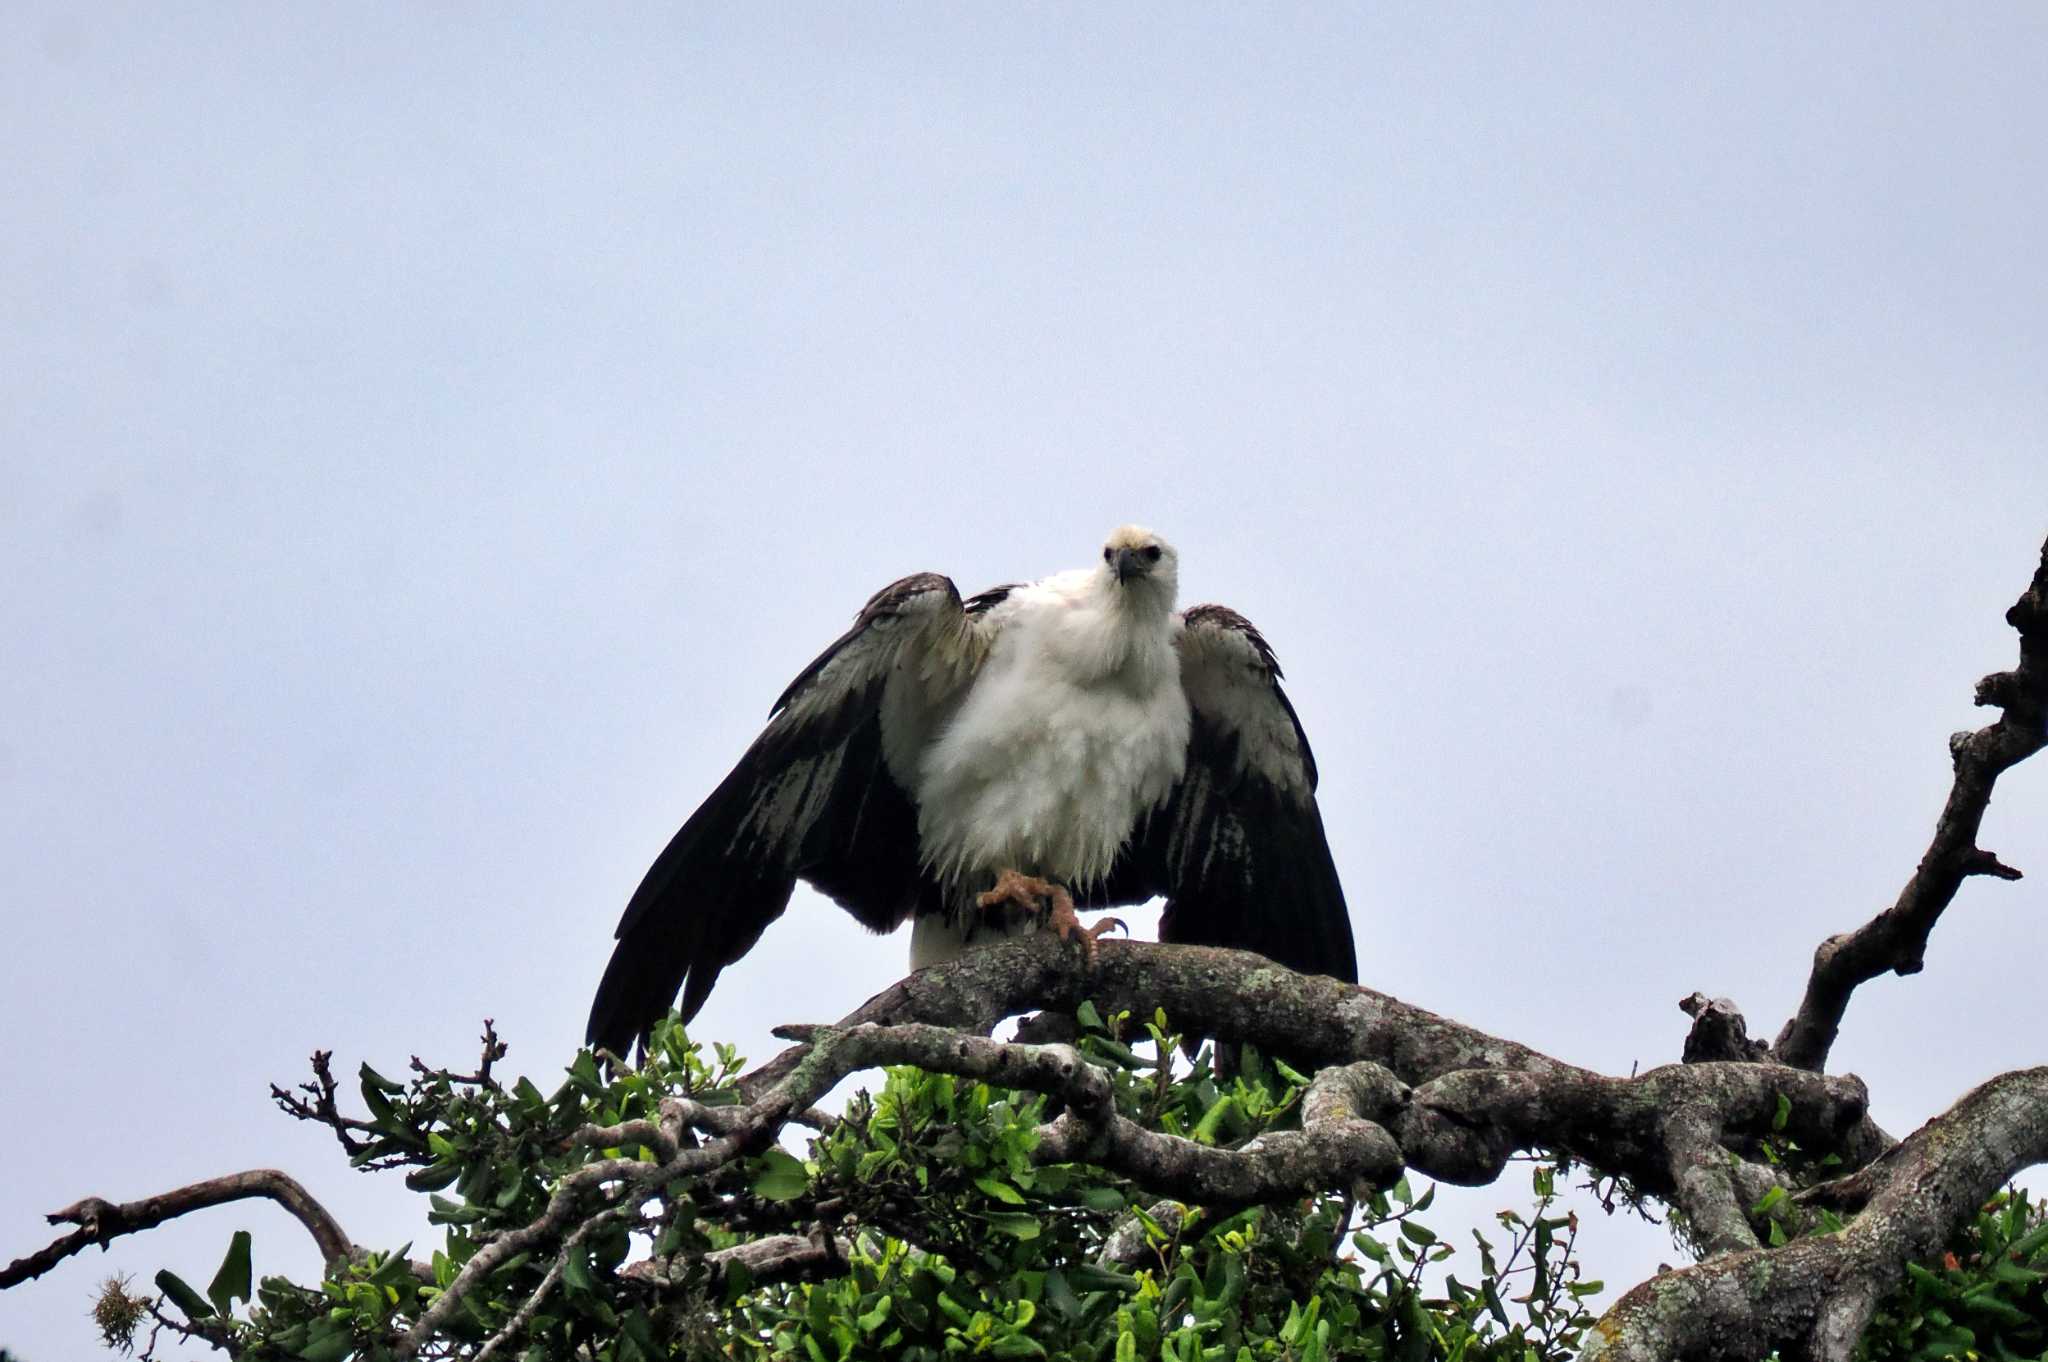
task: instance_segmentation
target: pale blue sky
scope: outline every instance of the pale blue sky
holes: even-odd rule
[[[1814,944],[1888,902],[1924,847],[1975,677],[2015,658],[2002,620],[2048,530],[2048,16],[2037,7],[1174,8],[656,9],[11,6],[0,49],[0,690],[0,1094],[0,1259],[43,1243],[42,1213],[88,1192],[121,1199],[251,1165],[294,1169],[370,1244],[427,1237],[398,1183],[362,1178],[264,1099],[320,1046],[395,1071],[411,1053],[465,1063],[488,1014],[544,1087],[571,1052],[623,901],[673,828],[741,752],[777,691],[880,583],[929,568],[973,588],[1087,562],[1111,525],[1148,522],[1179,545],[1186,595],[1241,608],[1276,644],[1324,771],[1324,809],[1370,984],[1609,1072],[1676,1058],[1688,991],[1734,994],[1768,1035],[1794,1003]],[[2048,1057],[2011,1019],[2038,993],[2045,900],[2038,879],[1969,885],[1917,978],[1870,985],[1837,1053],[1902,1132],[1990,1073]],[[763,1055],[771,1024],[837,1017],[902,971],[904,952],[807,895],[715,993],[700,1029]],[[210,1273],[234,1227],[254,1228],[258,1271],[308,1271],[305,1236],[270,1209],[216,1212],[0,1296],[0,1342],[32,1362],[90,1356],[89,1293],[107,1271]],[[1983,842],[2048,876],[2048,766],[2002,784]],[[1592,1270],[1625,1281],[1672,1252],[1655,1233],[1590,1240]]]

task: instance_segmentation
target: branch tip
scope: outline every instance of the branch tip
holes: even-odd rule
[[[1964,875],[1986,875],[2009,881],[2016,881],[2023,878],[2023,873],[2018,869],[2002,863],[1994,852],[1974,847],[1964,857],[1962,870]]]

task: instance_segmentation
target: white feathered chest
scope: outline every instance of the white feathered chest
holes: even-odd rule
[[[915,780],[922,858],[943,882],[964,892],[981,889],[1003,868],[1086,888],[1105,877],[1142,816],[1165,800],[1185,770],[1190,724],[1170,610],[1099,591],[1100,575],[1068,572],[1014,592],[990,613],[996,635],[989,655],[955,713],[920,755]]]

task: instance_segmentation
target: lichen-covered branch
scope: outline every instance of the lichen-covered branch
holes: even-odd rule
[[[1630,1079],[1607,1078],[1364,988],[1289,972],[1247,952],[1123,942],[1101,942],[1095,967],[1083,977],[1058,941],[1037,937],[990,948],[902,980],[839,1023],[842,1030],[876,1022],[920,1023],[984,1033],[1008,1015],[1036,1008],[1078,1007],[1082,990],[1104,1011],[1164,1008],[1178,1025],[1242,1040],[1325,1067],[1368,1065],[1412,1089],[1399,1119],[1386,1124],[1410,1166],[1442,1180],[1465,1184],[1489,1183],[1516,1150],[1539,1147],[1574,1155],[1662,1195],[1675,1195],[1680,1182],[1709,1185],[1674,1173],[1660,1123],[1681,1102],[1702,1101],[1718,1114],[1713,1131],[1766,1129],[1783,1094],[1815,1141],[1860,1161],[1883,1147],[1849,1132],[1865,1123],[1866,1096],[1860,1082],[1820,1080],[1782,1066],[1725,1063],[1673,1066]],[[745,1081],[756,1089],[807,1062],[801,1046],[775,1059]]]
[[[1877,1300],[1905,1276],[1905,1264],[1930,1257],[1974,1211],[2021,1169],[2048,1161],[2048,1067],[2008,1073],[1983,1085],[1901,1143],[1871,1170],[1874,1184],[1860,1213],[1839,1233],[1797,1240],[1778,1248],[1721,1254],[1688,1269],[1661,1274],[1624,1295],[1604,1317],[1585,1356],[1591,1362],[1747,1362],[1781,1349],[1787,1357],[1847,1362]]]
[[[1411,1084],[1466,1068],[1585,1073],[1528,1047],[1480,1031],[1377,991],[1322,976],[1299,975],[1248,951],[1103,940],[1091,968],[1080,970],[1074,950],[1049,935],[1041,934],[968,953],[944,966],[919,971],[893,985],[841,1020],[838,1027],[924,1023],[985,1036],[1006,1018],[1041,1009],[1069,1013],[1090,1000],[1106,1014],[1128,1009],[1143,1016],[1162,1008],[1185,1032],[1247,1042],[1308,1068],[1370,1060]],[[803,1060],[805,1046],[778,1055],[741,1081],[751,1098],[782,1080]]]
[[[2020,637],[2020,662],[2014,670],[1985,677],[1976,687],[1975,704],[2001,708],[2001,718],[1982,729],[1954,734],[1950,741],[1954,780],[1929,847],[1893,905],[1853,931],[1829,937],[1817,948],[1805,996],[1772,1047],[1775,1059],[1810,1070],[1823,1068],[1855,988],[1888,971],[1907,976],[1922,969],[1929,935],[1966,878],[1977,874],[2017,880],[2021,874],[1975,843],[1998,776],[2048,745],[2048,545],[2044,545],[2040,566],[2026,591],[2004,616]]]

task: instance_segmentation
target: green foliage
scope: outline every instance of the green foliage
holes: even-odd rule
[[[2013,1188],[1985,1205],[1935,1264],[1908,1264],[1906,1282],[1880,1305],[1856,1355],[1865,1362],[1942,1358],[2037,1359],[2048,1355],[2048,1207]]]
[[[1434,1193],[1401,1183],[1357,1206],[1337,1193],[1251,1208],[1164,1203],[1093,1164],[1036,1162],[1037,1127],[1055,1114],[1045,1095],[901,1067],[849,1101],[839,1122],[800,1150],[776,1147],[669,1185],[643,1206],[593,1196],[557,1233],[498,1267],[461,1305],[424,1357],[471,1356],[526,1309],[498,1356],[624,1362],[681,1356],[831,1362],[862,1358],[1049,1358],[1076,1362],[1455,1359],[1547,1362],[1572,1356],[1591,1320],[1582,1303],[1600,1284],[1579,1280],[1574,1217],[1554,1214],[1555,1172],[1535,1165],[1531,1212],[1502,1212],[1499,1242],[1479,1234],[1463,1253],[1423,1223]],[[675,1026],[663,1026],[641,1068],[607,1076],[586,1052],[551,1096],[531,1085],[429,1070],[402,1086],[364,1068],[362,1090],[374,1130],[357,1163],[404,1167],[444,1237],[423,1280],[402,1249],[357,1263],[314,1287],[252,1277],[247,1236],[238,1235],[205,1294],[166,1273],[158,1281],[170,1305],[249,1359],[382,1360],[485,1242],[540,1217],[561,1180],[595,1159],[656,1159],[652,1149],[590,1149],[570,1139],[579,1128],[658,1116],[661,1099],[679,1093],[708,1106],[736,1103],[737,1058],[722,1047],[711,1060]],[[1142,1026],[1082,1009],[1080,1050],[1112,1076],[1118,1110],[1153,1129],[1227,1147],[1297,1123],[1304,1078],[1248,1052],[1230,1077],[1183,1057],[1163,1015]],[[715,1267],[704,1255],[774,1236],[829,1233],[847,1246],[842,1260],[808,1280],[758,1280],[737,1260]],[[653,1277],[621,1270],[649,1256],[663,1269]]]

